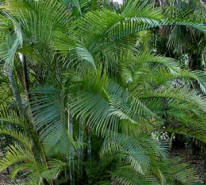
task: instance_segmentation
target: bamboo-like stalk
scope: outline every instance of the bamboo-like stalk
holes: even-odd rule
[[[71,157],[69,159],[69,163],[70,169],[69,173],[70,181],[70,185],[75,185],[75,180],[74,165],[74,149],[71,153]],[[69,133],[72,138],[73,136],[73,125],[71,117],[69,110],[68,111],[68,133]]]
[[[23,72],[23,76],[24,82],[25,92],[29,103],[29,105],[31,101],[31,97],[29,92],[30,90],[30,83],[28,71],[27,61],[25,56],[24,56],[20,53],[18,53],[20,62],[22,63]]]
[[[20,94],[18,90],[16,81],[13,75],[13,73],[11,69],[9,69],[8,72],[8,77],[10,84],[14,97],[16,101],[19,112],[20,115],[23,120],[24,118],[24,110],[22,100]]]
[[[83,143],[84,141],[84,123],[82,119],[80,119],[79,122],[79,139],[80,143]],[[82,175],[83,165],[82,167],[83,153],[83,149],[81,146],[78,151],[78,164],[80,171],[80,175]]]

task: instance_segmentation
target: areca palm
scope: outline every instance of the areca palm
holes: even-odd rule
[[[168,160],[161,142],[151,136],[154,132],[165,131],[179,133],[193,137],[205,142],[205,99],[194,90],[190,92],[189,88],[194,80],[205,90],[204,81],[197,74],[182,70],[174,59],[163,57],[141,50],[136,43],[140,31],[160,26],[175,24],[180,24],[204,31],[206,27],[199,22],[193,22],[190,16],[177,16],[174,21],[165,16],[161,11],[142,1],[127,1],[117,11],[105,8],[87,12],[80,11],[80,7],[87,7],[83,2],[72,1],[79,11],[78,16],[72,11],[70,6],[66,6],[60,1],[20,1],[12,0],[3,4],[1,21],[5,27],[2,31],[2,38],[1,57],[5,64],[6,69],[16,69],[17,78],[24,77],[24,87],[27,91],[28,113],[20,118],[19,123],[24,123],[25,128],[19,130],[18,126],[7,131],[2,128],[0,132],[13,138],[11,146],[6,156],[0,162],[1,170],[14,165],[14,175],[21,170],[27,170],[31,173],[27,176],[29,184],[58,184],[63,179],[71,184],[173,184],[190,184],[196,181],[196,175],[185,163],[173,164],[173,159]],[[11,115],[1,115],[3,124],[15,124],[16,114],[14,119],[7,120]],[[102,168],[103,172],[93,170],[98,162]],[[21,74],[19,62],[25,65]],[[34,90],[29,88],[29,78]],[[4,30],[9,31],[6,35]],[[96,173],[100,172],[101,176]]]
[[[160,32],[161,41],[156,41],[159,43],[157,47],[161,47],[162,44],[166,46],[167,49],[160,50],[158,51],[163,52],[167,54],[167,56],[171,56],[175,55],[179,57],[183,55],[188,55],[189,59],[185,61],[189,63],[184,65],[192,69],[202,69],[204,66],[204,60],[202,59],[202,55],[204,58],[205,52],[205,38],[204,33],[198,32],[197,30],[193,29],[183,26],[176,25],[174,26],[173,26],[161,29]],[[182,14],[182,16],[187,15],[185,16],[192,15],[192,17],[195,13],[197,16],[192,19],[201,20],[204,24],[205,20],[205,7],[201,5],[199,1],[192,1],[194,0],[186,1],[175,1],[171,0],[173,1],[167,1],[167,3],[165,3],[163,8],[165,7],[169,7],[169,11],[165,11],[167,14],[168,12],[170,17],[176,16],[176,14]]]

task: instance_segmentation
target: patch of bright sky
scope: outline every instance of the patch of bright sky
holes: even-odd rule
[[[120,4],[124,3],[123,2],[123,0],[113,0],[113,2],[118,2]]]

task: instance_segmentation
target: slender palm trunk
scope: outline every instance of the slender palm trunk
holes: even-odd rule
[[[165,0],[159,0],[159,4],[161,8],[162,7],[165,5]]]
[[[92,153],[91,148],[91,142],[90,129],[90,128],[88,124],[86,128],[87,142],[87,156],[89,160],[91,157],[91,151]]]
[[[70,181],[70,185],[75,185],[75,180],[74,165],[74,160],[75,154],[74,156],[74,151],[75,150],[71,151],[71,156],[69,160],[70,171],[69,172]],[[70,113],[69,112],[68,110],[68,130],[69,134],[73,137],[73,125]]]
[[[20,94],[18,90],[16,81],[13,75],[13,74],[12,70],[8,70],[8,77],[10,84],[14,97],[16,101],[20,116],[24,119],[24,110],[22,100]]]
[[[82,170],[82,176],[83,184],[81,185],[86,184],[84,185],[88,184],[88,175],[87,175],[85,163],[88,162],[89,157],[90,153],[91,149],[90,151],[91,143],[89,137],[89,127],[87,126],[85,127],[84,128],[85,135],[84,139],[87,144],[85,148],[84,146],[83,155],[83,160],[84,162]]]
[[[87,149],[87,153],[89,160],[91,157],[91,138],[92,137],[88,136],[88,140],[87,143],[88,141],[87,145],[88,145]]]
[[[25,93],[26,93],[29,104],[31,103],[30,87],[30,83],[28,69],[27,61],[26,57],[25,57],[20,53],[18,53],[20,61],[21,61],[23,69],[23,75],[24,81]]]
[[[84,124],[83,120],[80,119],[79,124],[79,139],[80,143],[83,143],[84,141]],[[80,171],[80,175],[82,175],[82,171],[83,167],[82,168],[83,153],[83,149],[84,148],[80,147],[78,153],[78,164]]]

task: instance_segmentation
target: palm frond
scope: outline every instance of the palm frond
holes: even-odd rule
[[[28,151],[32,151],[32,143],[30,139],[26,136],[20,132],[16,131],[17,130],[0,129],[0,134],[2,135],[6,135],[11,137],[15,139],[21,143]]]
[[[1,159],[0,162],[0,171],[2,171],[11,166],[17,163],[25,161],[35,161],[33,154],[26,150],[25,150],[19,146],[9,146],[9,150],[6,155],[6,156]]]
[[[34,118],[34,121],[37,131],[39,131],[41,140],[42,140],[48,154],[48,155],[52,155],[59,152],[62,153],[67,153],[71,152],[71,148],[76,147],[76,145],[73,139],[69,135],[69,134],[66,129],[66,119],[63,115],[65,114],[64,109],[62,102],[62,98],[65,98],[60,96],[60,92],[56,89],[52,87],[39,87],[33,91],[32,110]]]

